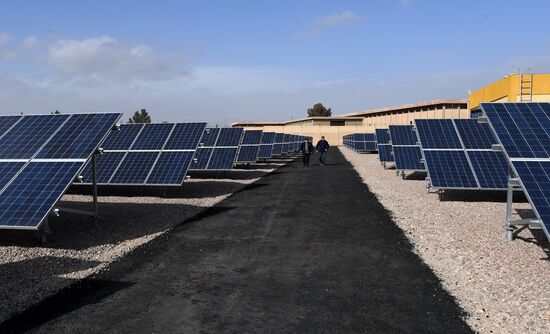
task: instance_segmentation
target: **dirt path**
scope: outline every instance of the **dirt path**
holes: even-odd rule
[[[436,276],[412,251],[412,247],[384,209],[338,150],[333,150],[328,157],[328,166],[303,168],[300,162],[294,162],[236,193],[229,198],[130,254],[93,279],[75,284],[0,326],[0,332],[27,330],[48,333],[54,332],[205,333],[229,332],[242,333],[337,333],[471,333],[463,318],[464,314],[453,299],[441,286]]]

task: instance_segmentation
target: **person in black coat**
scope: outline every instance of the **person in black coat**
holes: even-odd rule
[[[329,143],[326,141],[324,136],[322,136],[320,140],[318,142],[316,146],[316,150],[318,155],[319,161],[321,166],[325,166],[326,156],[329,147]]]
[[[310,142],[306,139],[303,140],[305,141],[301,143],[299,151],[302,153],[303,165],[304,166],[309,166],[310,156],[313,150],[313,146],[311,142]]]

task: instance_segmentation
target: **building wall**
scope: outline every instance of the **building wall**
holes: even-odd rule
[[[514,74],[501,79],[469,94],[468,99],[468,105],[470,110],[477,108],[481,102],[516,102],[520,101],[520,74]],[[536,102],[550,102],[550,74],[533,74],[532,83],[532,100]]]
[[[246,129],[257,129],[262,130],[265,132],[275,132],[299,135],[309,136],[313,137],[313,142],[315,143],[319,140],[321,136],[325,136],[326,140],[333,145],[342,145],[342,137],[347,134],[355,133],[363,131],[363,126],[361,121],[351,122],[347,122],[345,126],[330,126],[330,121],[317,121],[312,124],[310,122],[306,123],[292,123],[282,126],[274,126],[252,127],[247,126]]]

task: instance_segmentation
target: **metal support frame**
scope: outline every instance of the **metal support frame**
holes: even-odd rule
[[[513,220],[513,192],[518,190],[522,190],[522,188],[518,178],[516,178],[511,167],[509,167],[509,171],[507,193],[507,198],[506,215],[504,227],[508,241],[513,241],[514,237],[514,233],[521,227],[536,227],[540,226],[539,220],[535,219],[523,219]]]

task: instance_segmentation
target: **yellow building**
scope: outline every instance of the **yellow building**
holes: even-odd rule
[[[512,74],[486,86],[469,94],[468,99],[468,103],[469,111],[478,108],[481,102],[550,102],[550,74]]]

